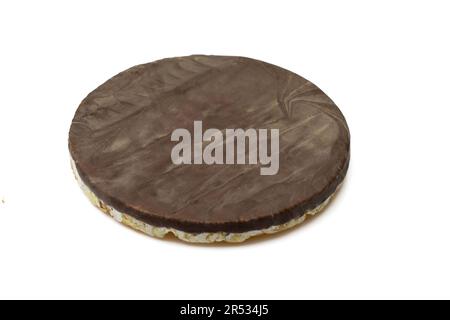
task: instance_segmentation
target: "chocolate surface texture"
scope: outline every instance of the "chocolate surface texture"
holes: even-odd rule
[[[79,106],[72,123],[69,136],[69,150],[81,180],[104,203],[138,220],[153,226],[168,227],[191,233],[214,232],[245,232],[282,224],[299,217],[316,207],[332,195],[345,176],[350,158],[350,135],[345,119],[331,99],[312,83],[289,71],[267,63],[243,57],[209,56],[195,56],[171,58],[133,67],[113,77],[88,95]],[[171,159],[171,151],[176,143],[171,141],[171,133],[178,128],[185,128],[191,131],[195,120],[203,120],[203,129],[216,128],[220,130],[231,128],[279,129],[279,170],[277,175],[260,176],[260,165],[251,164],[229,165],[174,165]]]

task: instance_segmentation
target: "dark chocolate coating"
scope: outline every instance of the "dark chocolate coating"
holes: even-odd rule
[[[81,103],[72,122],[69,137],[69,149],[83,182],[103,201],[117,209],[151,225],[171,227],[188,232],[243,232],[278,225],[300,216],[322,202],[334,192],[345,176],[350,158],[350,135],[345,119],[335,104],[315,85],[294,73],[267,63],[243,57],[209,56],[195,56],[171,58],[133,67],[113,77],[88,95]],[[171,132],[177,128],[185,128],[192,132],[194,120],[203,120],[203,129],[278,128],[280,132],[279,173],[271,176],[260,175],[260,165],[174,165],[171,160],[171,151],[176,142],[171,141]]]

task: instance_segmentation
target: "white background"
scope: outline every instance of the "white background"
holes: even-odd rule
[[[202,1],[118,1],[1,1],[0,9],[0,298],[279,298],[450,298],[450,212],[448,203],[450,180],[449,138],[450,134],[449,76],[450,72],[450,7],[447,1],[282,1],[227,1],[222,2]],[[80,101],[101,83],[128,67],[166,57],[187,55],[196,53],[248,56],[276,64],[302,75],[322,88],[336,103],[346,116],[352,135],[352,159],[345,186],[324,213],[292,231],[237,246],[198,246],[149,238],[122,226],[93,207],[78,188],[70,169],[67,142],[70,122]]]

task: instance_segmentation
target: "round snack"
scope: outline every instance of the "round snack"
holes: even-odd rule
[[[152,236],[163,237],[170,232],[184,241],[209,243],[217,241],[240,242],[259,234],[273,233],[290,228],[302,222],[307,214],[314,215],[325,206],[343,181],[349,164],[350,136],[345,119],[335,104],[315,85],[294,73],[267,63],[243,57],[211,56],[195,56],[171,58],[133,67],[113,77],[88,95],[79,106],[70,128],[69,145],[73,170],[83,190],[95,205],[122,223]]]

